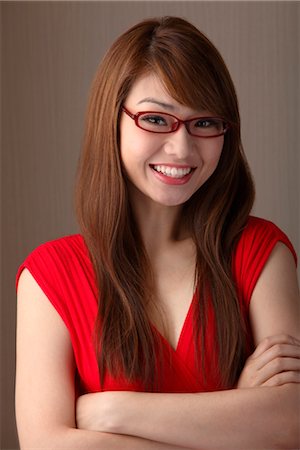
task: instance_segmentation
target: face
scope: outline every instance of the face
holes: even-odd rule
[[[129,181],[129,192],[132,199],[140,198],[144,201],[154,202],[167,206],[176,206],[181,205],[189,199],[206,181],[212,174],[216,168],[221,154],[225,136],[210,138],[203,138],[190,135],[183,124],[174,132],[167,134],[159,134],[146,131],[136,126],[134,120],[122,111],[120,123],[120,141],[122,162]],[[178,103],[168,94],[158,78],[151,74],[139,78],[133,86],[123,105],[133,114],[142,111],[155,111],[172,114],[184,121],[195,117],[209,117],[215,115],[209,111],[197,111]]]

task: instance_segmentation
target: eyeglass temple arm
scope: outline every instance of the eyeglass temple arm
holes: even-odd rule
[[[124,105],[122,108],[122,109],[127,115],[133,119],[135,119],[136,115],[129,112],[125,107]]]

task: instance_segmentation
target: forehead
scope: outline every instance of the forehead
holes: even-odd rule
[[[126,106],[134,112],[143,111],[160,111],[162,110],[171,113],[190,116],[199,113],[199,112],[204,113],[204,108],[195,109],[181,103],[176,100],[168,93],[167,89],[159,77],[152,73],[148,74],[145,74],[139,77],[132,86],[126,100]]]
[[[162,82],[156,75],[150,73],[145,75],[140,76],[134,83],[131,88],[127,97],[127,102],[133,103],[136,105],[144,104],[148,103],[152,103],[152,100],[159,101],[163,104],[173,104],[177,103],[175,99],[173,99],[167,91]]]

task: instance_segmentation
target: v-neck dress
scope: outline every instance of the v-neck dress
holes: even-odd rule
[[[107,373],[101,386],[94,344],[94,326],[97,313],[98,294],[93,267],[83,238],[80,234],[76,234],[45,243],[36,248],[21,265],[17,274],[17,284],[23,268],[28,269],[60,316],[68,330],[72,344],[76,366],[77,391],[81,394],[85,393],[115,390],[146,391],[141,381],[129,382],[125,376],[113,377]],[[161,344],[157,356],[157,378],[159,382],[156,389],[159,392],[180,393],[189,393],[222,389],[217,363],[218,357],[214,346],[216,336],[214,315],[212,309],[208,307],[208,323],[204,342],[205,354],[205,364],[208,369],[204,380],[201,369],[196,362],[196,351],[201,353],[201,348],[195,348],[193,334],[193,319],[197,304],[208,300],[199,298],[197,289],[193,296],[188,312],[184,321],[176,349],[175,350],[153,325],[153,331]],[[234,251],[232,268],[243,316],[247,325],[248,354],[253,351],[253,346],[249,318],[249,305],[254,287],[276,243],[281,241],[289,248],[297,262],[295,251],[287,236],[275,225],[268,221],[251,216]]]

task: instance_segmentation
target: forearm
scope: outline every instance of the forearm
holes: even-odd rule
[[[58,430],[53,429],[51,432],[47,431],[40,432],[39,435],[34,433],[28,434],[27,438],[20,440],[20,450],[31,450],[35,449],[42,450],[83,450],[144,450],[188,450],[181,447],[176,446],[132,436],[128,436],[110,433],[104,433],[96,431],[81,430],[74,428],[65,427]]]
[[[277,335],[265,339],[260,343],[254,353],[247,360],[239,381],[239,388],[220,392],[181,394],[126,392],[103,392],[84,395],[78,399],[76,407],[77,424],[79,428],[126,435],[194,449],[216,450],[225,449],[253,450],[268,449],[295,449],[300,447],[299,412],[300,412],[299,345],[294,338],[286,335]]]
[[[282,387],[241,389],[210,393],[190,394],[160,394],[134,393],[126,407],[126,417],[122,415],[122,410],[117,411],[115,425],[111,431],[155,440],[171,444],[184,446],[195,449],[244,449],[299,448],[298,424],[299,412],[299,385],[291,385],[280,386]]]
[[[49,434],[46,430],[35,437],[32,436],[28,439],[20,441],[20,450],[26,450],[74,450],[133,450],[188,450],[180,447],[132,436],[121,435],[117,434],[83,430],[65,427],[59,430],[53,430]]]

